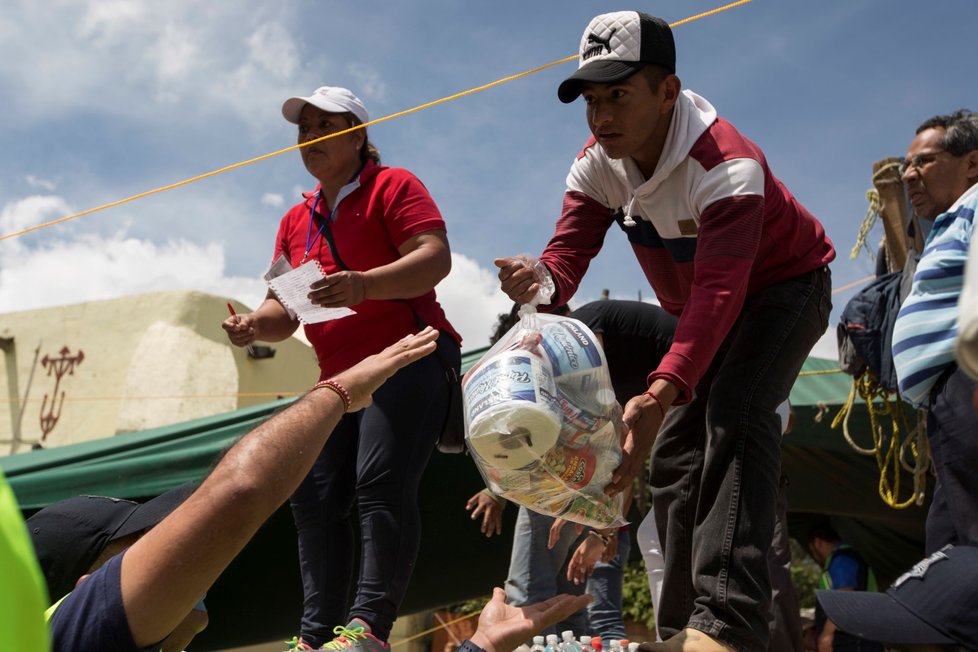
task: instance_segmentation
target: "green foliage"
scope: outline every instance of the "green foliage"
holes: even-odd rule
[[[445,610],[454,613],[464,615],[481,612],[486,603],[491,599],[492,595],[487,595],[468,599],[462,602],[453,604],[445,607]]]
[[[815,592],[821,572],[820,568],[793,538],[791,544],[792,551],[791,576],[801,608],[815,608]]]
[[[626,565],[624,569],[623,584],[622,614],[625,621],[633,621],[643,624],[652,630],[655,626],[655,615],[653,609],[651,595],[648,583],[648,577],[643,560],[637,560]]]

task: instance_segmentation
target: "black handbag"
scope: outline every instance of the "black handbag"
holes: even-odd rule
[[[445,377],[449,390],[449,402],[445,420],[438,437],[436,445],[439,452],[453,454],[466,453],[463,395],[460,375],[443,356],[440,350],[436,348],[435,352],[444,371]],[[328,220],[323,232],[333,258],[339,268],[346,270],[350,270],[339,255]],[[427,325],[408,300],[395,300],[406,305],[411,311],[419,330],[423,330]]]
[[[444,424],[437,441],[437,448],[440,452],[454,454],[467,452],[465,440],[464,406],[460,375],[442,357],[440,352],[436,350],[445,373],[446,380],[449,386],[449,403]],[[415,311],[416,318],[420,319]]]

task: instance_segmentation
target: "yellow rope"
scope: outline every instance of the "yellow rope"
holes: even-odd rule
[[[872,259],[874,252],[870,250],[866,242],[869,232],[880,215],[881,205],[879,194],[875,187],[866,192],[866,196],[869,203],[869,207],[865,216],[860,226],[855,244],[849,255],[850,260],[855,260],[858,256],[860,249],[865,248]]]
[[[80,402],[91,401],[136,400],[179,400],[225,398],[275,398],[297,396],[304,393],[304,391],[291,391],[240,392],[216,393],[169,395],[107,395],[81,396],[65,395],[64,402],[78,401]],[[17,402],[9,398],[0,398],[0,404]],[[39,402],[46,399],[30,397],[25,402]]]
[[[400,640],[391,644],[390,647],[396,647],[425,636],[438,630],[446,628],[454,624],[480,615],[480,612],[477,611],[441,624]]]
[[[358,126],[324,136],[318,139],[295,145],[195,176],[191,178],[143,192],[70,215],[0,236],[0,241],[16,237],[80,217],[189,184],[289,152],[332,138],[397,118],[467,96],[547,69],[577,59],[579,55],[572,55],[532,69],[516,74],[461,92],[405,110],[373,120]],[[740,0],[672,23],[669,27],[675,27],[749,3],[752,0]]]
[[[895,161],[887,164],[883,166],[873,174],[872,181],[875,186],[875,183],[879,178],[884,173],[894,168],[899,168],[902,163],[903,162]]]
[[[875,275],[868,276],[838,288],[833,289],[832,294],[833,296],[847,290],[864,284],[877,278]]]
[[[841,369],[827,369],[825,370],[808,370],[800,371],[798,375],[799,377],[803,376],[822,375],[835,374],[839,373],[843,373]]]
[[[926,488],[926,474],[931,465],[925,430],[926,414],[917,413],[917,426],[912,430],[908,428],[906,415],[901,401],[881,387],[873,374],[867,369],[860,377],[854,378],[847,401],[840,409],[831,423],[832,430],[842,425],[844,438],[854,451],[863,455],[874,455],[880,472],[878,493],[885,504],[894,509],[906,508],[912,504],[923,505]],[[870,419],[870,432],[874,446],[868,449],[859,446],[851,437],[848,426],[857,394],[865,401]],[[913,473],[913,491],[908,499],[899,501],[901,474],[901,468]],[[887,446],[887,436],[880,418],[889,416],[893,432]],[[905,460],[908,449],[913,460],[913,465]],[[901,428],[908,435],[901,443]]]
[[[871,258],[876,254],[866,245],[866,239],[869,232],[875,224],[876,220],[880,217],[882,205],[880,197],[878,192],[875,188],[876,181],[885,173],[894,168],[899,168],[900,162],[891,162],[884,165],[873,174],[872,181],[875,187],[867,191],[866,195],[869,202],[869,207],[867,213],[862,222],[859,229],[856,242],[849,256],[851,260],[856,259],[861,248],[865,247]]]

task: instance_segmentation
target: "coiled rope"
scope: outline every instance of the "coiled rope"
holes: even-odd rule
[[[833,419],[830,428],[835,429],[841,425],[844,437],[849,446],[858,454],[875,457],[880,473],[878,491],[883,502],[892,508],[901,509],[914,504],[923,505],[926,491],[926,475],[931,467],[931,457],[926,435],[926,411],[920,410],[916,412],[917,424],[912,430],[908,426],[906,411],[903,403],[880,386],[872,372],[866,369],[861,376],[854,378],[848,399]],[[873,448],[863,448],[854,441],[849,431],[849,421],[857,394],[865,401],[870,419],[870,432],[873,444]],[[913,474],[913,490],[909,497],[901,502],[899,498],[902,469]],[[884,417],[889,417],[892,431],[887,443],[887,433],[883,423]],[[901,442],[901,431],[908,434]]]
[[[884,173],[894,168],[898,168],[901,163],[891,162],[882,166],[873,174],[872,181],[875,186],[865,193],[869,204],[867,212],[860,225],[855,243],[849,255],[850,260],[855,260],[858,256],[860,249],[865,248],[871,260],[875,260],[875,252],[870,249],[866,242],[869,232],[875,224],[881,214],[882,205],[878,190],[875,187],[876,180]]]

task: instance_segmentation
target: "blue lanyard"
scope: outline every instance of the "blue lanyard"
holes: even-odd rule
[[[329,213],[313,239],[312,234],[312,230],[314,219],[315,210],[321,197],[321,189],[317,194],[310,210],[309,224],[307,232],[307,237],[304,255],[300,264],[305,264],[311,249],[322,235],[324,231],[332,220],[336,207],[329,211]]]

